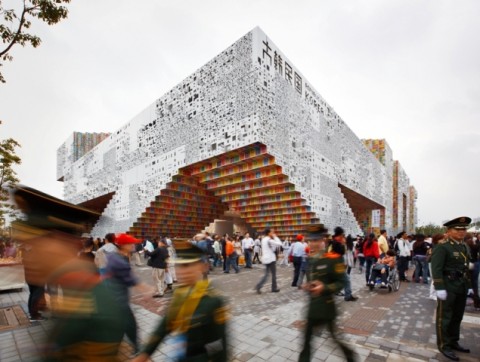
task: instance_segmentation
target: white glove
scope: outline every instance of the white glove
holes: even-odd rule
[[[447,291],[445,290],[437,290],[436,293],[438,299],[443,301],[447,299]]]
[[[468,289],[467,295],[472,295],[473,297],[474,292],[473,294],[473,289]]]

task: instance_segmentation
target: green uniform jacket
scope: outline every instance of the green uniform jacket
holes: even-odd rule
[[[180,361],[198,362],[205,361],[223,362],[228,360],[227,346],[226,325],[228,317],[228,311],[223,297],[217,294],[213,288],[209,287],[206,294],[202,297],[192,316],[189,329],[185,332],[186,344],[187,345],[186,358]],[[152,355],[157,347],[166,336],[174,331],[170,329],[168,320],[170,315],[175,313],[181,305],[181,301],[176,301],[175,294],[165,316],[150,337],[146,345],[142,348],[142,352]]]
[[[61,304],[55,306],[54,312],[56,317],[52,327],[49,331],[47,343],[42,360],[50,362],[71,361],[97,361],[108,362],[119,361],[118,352],[124,333],[124,322],[122,318],[122,310],[118,305],[105,281],[100,278],[93,263],[80,260],[73,260],[58,269],[50,281],[54,286],[61,285],[63,292],[63,300]]]
[[[470,282],[467,276],[468,267],[470,260],[470,254],[468,246],[462,242],[458,243],[451,239],[447,239],[444,243],[438,244],[433,248],[431,259],[432,274],[435,290],[446,290],[455,293],[466,293],[470,286]],[[450,274],[455,272],[462,275],[457,278],[449,278]]]
[[[345,267],[343,259],[339,254],[330,252],[322,255],[321,253],[308,258],[307,281],[311,282],[317,280],[322,282],[325,287],[320,296],[310,296],[307,318],[311,319],[332,320],[336,318],[336,311],[334,297],[335,294],[345,287]]]

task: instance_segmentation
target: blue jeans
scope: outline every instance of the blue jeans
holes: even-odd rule
[[[344,295],[344,299],[346,300],[351,298],[352,296],[351,283],[349,274],[345,272],[345,282]]]
[[[414,273],[415,282],[419,282],[420,278],[420,274],[422,275],[423,283],[427,284],[428,282],[428,264],[426,260],[426,256],[422,255],[418,255],[414,257],[415,265],[415,275]]]
[[[219,253],[215,253],[213,262],[213,266],[216,267],[221,265],[221,254]]]
[[[246,264],[245,267],[250,268],[252,267],[252,251],[248,249],[244,249],[245,263]]]
[[[238,255],[234,252],[232,255],[227,258],[227,262],[226,271],[224,272],[229,273],[230,271],[230,267],[231,265],[237,274],[239,271],[237,264]]]
[[[368,283],[370,278],[371,267],[376,260],[375,257],[366,257],[365,260],[365,271],[366,283]]]

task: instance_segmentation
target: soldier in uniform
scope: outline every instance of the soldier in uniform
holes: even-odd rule
[[[431,259],[432,275],[437,297],[436,324],[437,344],[439,351],[448,358],[455,361],[459,360],[458,356],[454,353],[454,350],[467,353],[471,351],[467,348],[463,347],[459,344],[460,332],[460,326],[463,316],[467,298],[467,294],[470,287],[470,282],[467,275],[470,259],[469,249],[466,244],[463,242],[466,234],[466,230],[471,221],[470,217],[459,217],[444,224],[447,228],[446,239],[443,243],[439,243],[433,250]]]
[[[177,361],[190,361],[201,362],[205,361],[221,362],[228,361],[226,325],[228,314],[227,306],[223,298],[213,289],[208,280],[203,278],[203,274],[208,270],[209,264],[203,250],[187,242],[176,244],[177,252],[177,257],[175,261],[177,268],[177,276],[180,286],[176,288],[171,302],[165,314],[139,354],[133,361],[138,362],[147,361],[165,337],[169,335],[173,338],[175,347],[171,349],[175,354],[172,358]]]
[[[303,287],[309,294],[309,302],[307,314],[307,321],[304,340],[304,345],[299,357],[300,362],[311,361],[311,350],[310,343],[314,328],[320,326],[326,325],[335,341],[340,347],[344,353],[347,361],[355,361],[354,352],[338,339],[335,332],[336,327],[335,325],[336,311],[334,297],[345,285],[345,267],[342,256],[334,252],[324,252],[327,230],[321,225],[313,225],[309,228],[306,238],[310,243],[311,252],[308,259],[307,282]]]
[[[47,329],[46,340],[38,346],[39,351],[38,359],[44,361],[96,361],[111,362],[118,361],[118,354],[124,331],[121,309],[117,305],[108,288],[92,262],[76,257],[82,246],[81,233],[86,230],[87,225],[92,225],[100,215],[93,211],[66,202],[26,186],[17,186],[12,192],[13,198],[17,206],[24,214],[24,220],[15,222],[12,226],[15,238],[28,245],[32,250],[24,261],[24,266],[33,283],[43,290],[49,284],[51,292],[56,287],[62,287],[63,297],[54,304],[55,295],[51,294],[53,322]]]

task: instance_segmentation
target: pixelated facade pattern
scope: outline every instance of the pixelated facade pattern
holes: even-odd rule
[[[101,236],[108,232],[124,232],[141,224],[147,210],[176,178],[181,168],[257,143],[264,145],[285,178],[293,185],[300,198],[318,220],[331,228],[340,224],[350,233],[355,234],[371,229],[379,222],[392,233],[404,224],[412,232],[414,227],[407,216],[411,207],[408,176],[393,161],[391,150],[385,142],[382,158],[377,155],[358,138],[288,59],[259,28],[255,28],[159,99],[76,161],[70,156],[71,140],[62,145],[58,152],[57,179],[64,181],[64,198],[72,203],[83,203],[114,192],[91,234]]]
[[[110,135],[109,133],[88,133],[74,132],[66,142],[57,150],[57,160],[58,158],[57,167],[57,179],[61,181],[64,171],[60,165],[68,165],[75,162],[91,150]]]

